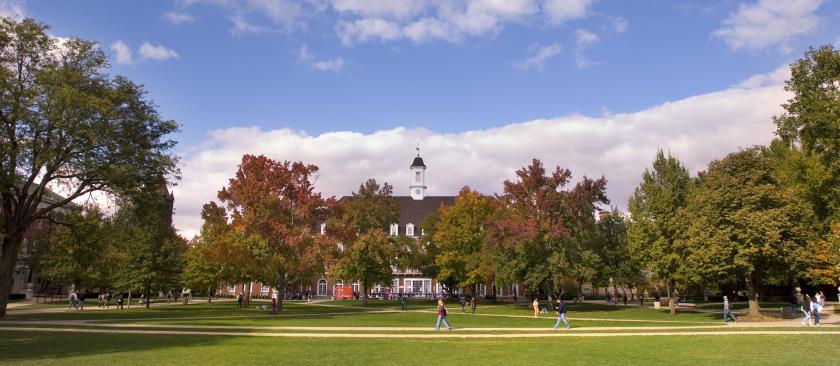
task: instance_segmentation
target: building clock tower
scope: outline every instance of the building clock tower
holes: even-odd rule
[[[425,184],[425,175],[426,167],[421,156],[420,158],[419,143],[417,149],[417,155],[414,159],[410,167],[412,178],[410,189],[410,194],[413,200],[423,200],[427,186]]]

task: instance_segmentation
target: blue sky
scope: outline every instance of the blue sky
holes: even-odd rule
[[[575,177],[606,175],[611,203],[621,209],[658,148],[674,152],[693,173],[738,148],[769,143],[775,129],[771,118],[789,96],[781,89],[789,74],[786,65],[801,56],[806,47],[840,43],[840,0],[637,0],[288,0],[42,1],[0,0],[0,16],[31,17],[50,25],[56,37],[76,36],[98,41],[111,60],[113,72],[145,85],[163,117],[176,120],[183,128],[178,136],[183,178],[177,185],[175,225],[188,237],[198,231],[201,205],[212,199],[232,174],[243,153],[265,154],[279,160],[302,160],[322,167],[317,186],[327,195],[346,195],[368,177],[393,184],[397,195],[407,194],[409,164],[418,140],[423,147],[430,195],[452,195],[465,184],[486,193],[499,192],[504,181],[533,158],[571,169]]]
[[[554,24],[544,10],[495,23],[493,29],[455,39],[431,39],[418,42],[408,39],[358,41],[350,45],[343,44],[337,23],[367,18],[361,12],[338,11],[327,1],[309,8],[289,25],[247,1],[33,1],[23,3],[26,14],[50,25],[55,36],[75,36],[98,41],[113,56],[110,46],[119,40],[131,48],[135,60],[129,64],[113,62],[113,71],[144,84],[163,115],[183,124],[181,139],[186,145],[200,141],[208,130],[233,126],[258,126],[266,130],[286,127],[315,134],[336,130],[368,132],[400,126],[421,127],[441,132],[456,132],[534,119],[579,113],[587,115],[637,110],[671,100],[725,88],[760,72],[770,71],[800,55],[807,46],[835,42],[840,36],[837,1],[803,1],[803,5],[821,3],[813,14],[821,20],[815,30],[761,46],[733,48],[723,38],[712,35],[742,6],[758,5],[757,1],[566,1],[586,4],[586,12]],[[164,60],[140,59],[137,49],[143,41],[175,51],[178,57]],[[514,66],[534,55],[541,47],[557,44],[562,50],[539,66],[523,70]],[[343,60],[340,70],[318,71],[299,55],[304,46],[314,60]],[[582,47],[577,45],[578,29],[595,35],[599,40]],[[255,32],[233,30],[235,16],[260,29]],[[356,1],[358,9],[373,8],[383,1]],[[178,14],[182,22],[176,25],[166,19],[164,13]],[[585,68],[576,64],[579,56],[592,63]],[[436,9],[430,8],[424,14],[434,16]],[[287,1],[254,1],[268,3],[283,3]]]

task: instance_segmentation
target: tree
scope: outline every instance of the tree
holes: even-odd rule
[[[491,259],[485,243],[486,229],[486,221],[493,215],[496,206],[494,200],[464,186],[456,197],[453,205],[448,207],[444,206],[439,209],[439,217],[434,235],[432,239],[438,251],[434,261],[439,271],[437,278],[439,282],[452,284],[461,288],[470,288],[475,296],[475,285],[482,284],[491,279],[493,275]]]
[[[110,241],[108,237],[108,226],[103,214],[95,205],[70,209],[58,219],[61,224],[51,240],[40,247],[37,254],[37,265],[42,276],[49,280],[73,285],[77,289],[84,287],[96,287],[103,288],[111,286],[110,259],[106,256],[110,251]]]
[[[504,181],[504,194],[498,197],[500,206],[498,215],[489,221],[488,243],[496,258],[496,279],[503,283],[522,282],[529,291],[536,293],[542,289],[551,299],[560,279],[569,276],[579,277],[588,275],[583,272],[583,266],[573,267],[592,257],[583,245],[588,228],[586,220],[594,221],[595,206],[608,202],[604,192],[606,181],[603,177],[595,181],[585,177],[572,191],[563,189],[571,178],[571,171],[557,167],[548,175],[539,159],[534,159],[530,165],[517,171],[518,182]]]
[[[132,291],[140,291],[146,299],[146,306],[148,309],[151,294],[157,290],[170,290],[178,286],[183,268],[183,255],[186,248],[186,241],[178,235],[171,223],[171,206],[154,191],[147,191],[134,194],[131,201],[123,201],[114,218],[114,239],[119,247],[124,252],[117,283],[118,287]]]
[[[700,277],[714,280],[718,283],[744,281],[749,299],[750,315],[759,316],[758,294],[763,285],[770,283],[784,283],[793,275],[804,275],[813,259],[810,248],[815,240],[814,229],[816,221],[810,206],[788,187],[783,186],[773,174],[772,160],[766,157],[763,147],[754,147],[727,155],[724,159],[710,163],[707,172],[700,172],[697,190],[686,209],[688,222],[685,244],[687,255],[684,261],[691,272],[698,272]]]
[[[612,280],[613,286],[622,285],[631,289],[637,285],[641,277],[638,265],[633,259],[628,246],[627,229],[627,222],[622,213],[615,207],[610,211],[602,214],[598,223],[598,244],[595,251],[601,260],[599,275],[601,282],[606,283]]]
[[[324,199],[315,190],[313,177],[318,171],[317,166],[296,162],[277,162],[264,156],[244,155],[235,175],[217,195],[225,207],[238,241],[246,246],[255,264],[253,276],[264,283],[274,283],[279,291],[278,306],[281,311],[286,284],[296,279],[302,279],[324,270],[318,254],[316,227],[330,216],[336,204],[335,198]]]
[[[337,277],[358,280],[361,286],[363,302],[367,304],[368,298],[367,294],[370,288],[378,283],[390,284],[392,277],[393,269],[396,264],[396,249],[394,243],[385,234],[383,230],[370,230],[357,238],[346,250],[333,272]]]
[[[250,255],[243,248],[229,244],[234,243],[231,229],[227,222],[224,208],[218,206],[213,202],[204,205],[202,211],[203,222],[200,234],[191,240],[185,256],[186,263],[182,277],[183,284],[191,289],[199,289],[208,293],[208,303],[221,284],[234,282],[239,278],[237,269],[249,268]]]
[[[832,173],[831,191],[828,200],[835,222],[840,222],[840,51],[836,50],[830,44],[816,49],[810,48],[801,59],[791,65],[791,78],[786,82],[785,90],[794,94],[783,106],[786,113],[773,119],[777,126],[777,133],[787,145],[800,145],[805,153],[819,157]]]
[[[675,286],[677,277],[680,273],[680,267],[684,262],[680,250],[675,243],[683,224],[676,213],[686,206],[692,181],[687,170],[678,159],[670,154],[666,157],[663,151],[659,149],[653,163],[653,170],[646,169],[642,176],[642,182],[635,190],[629,202],[630,220],[628,224],[628,244],[635,260],[661,280],[665,280],[668,285],[669,307],[673,315],[677,311],[671,289]]]
[[[333,238],[343,243],[349,243],[349,247],[338,254],[339,260],[333,270],[335,276],[359,281],[362,287],[363,303],[367,303],[369,289],[376,284],[391,284],[393,268],[399,266],[398,257],[399,251],[395,238],[385,237],[385,231],[389,225],[398,221],[398,205],[392,197],[393,187],[386,182],[381,186],[373,179],[368,179],[347,199],[343,201],[344,207],[339,224],[343,230],[337,236],[338,230],[331,230]]]
[[[141,186],[150,176],[177,174],[176,157],[170,152],[176,143],[166,136],[177,131],[176,122],[161,119],[152,103],[146,99],[143,88],[120,76],[112,78],[105,73],[108,64],[103,51],[94,42],[77,39],[66,40],[60,44],[46,33],[47,26],[28,19],[18,22],[5,18],[0,25],[0,205],[0,236],[2,240],[0,251],[0,318],[4,317],[13,279],[13,271],[24,233],[33,222],[91,192],[104,191],[118,194]],[[50,193],[50,188],[60,187],[67,195],[63,198]]]
[[[578,302],[583,301],[583,284],[598,278],[598,269],[603,267],[602,259],[598,253],[598,249],[601,245],[598,225],[595,218],[600,206],[609,204],[606,194],[606,181],[605,177],[595,180],[585,177],[572,190],[567,193],[560,213],[570,233],[563,241],[563,256],[566,260],[561,263],[566,267],[561,267],[560,272],[575,279],[578,286]]]

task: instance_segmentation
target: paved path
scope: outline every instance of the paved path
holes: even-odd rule
[[[123,334],[160,335],[184,335],[260,337],[309,338],[445,338],[536,338],[559,337],[625,337],[648,336],[722,336],[745,335],[831,335],[840,336],[840,332],[824,331],[748,331],[704,332],[700,331],[694,332],[689,331],[677,332],[632,332],[610,333],[575,333],[564,330],[559,330],[552,332],[530,333],[495,334],[460,334],[443,331],[434,333],[406,334],[402,333],[393,334],[385,333],[376,334],[368,333],[275,333],[241,332],[153,330],[94,329],[22,327],[0,327],[4,331],[76,333]]]

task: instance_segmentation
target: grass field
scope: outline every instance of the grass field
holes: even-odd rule
[[[134,306],[129,310],[100,310],[70,311],[51,304],[10,312],[6,323],[0,321],[0,365],[26,365],[77,364],[94,365],[177,364],[181,365],[340,364],[346,365],[487,364],[667,364],[671,365],[772,364],[831,364],[829,356],[840,342],[840,327],[831,324],[824,327],[758,326],[739,323],[722,326],[717,308],[711,304],[673,316],[665,309],[630,307],[626,309],[597,303],[569,304],[570,330],[550,330],[556,318],[552,312],[534,320],[530,306],[507,304],[480,304],[477,314],[462,314],[457,304],[448,304],[453,331],[434,331],[435,305],[430,301],[411,301],[408,311],[401,311],[396,301],[371,300],[367,306],[356,300],[314,303],[286,302],[282,313],[276,316],[255,308],[265,302],[254,302],[249,309],[237,309],[234,302],[196,303],[187,306],[155,304],[149,309]],[[772,335],[757,334],[763,331],[773,331]],[[177,334],[142,334],[151,332]]]

